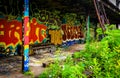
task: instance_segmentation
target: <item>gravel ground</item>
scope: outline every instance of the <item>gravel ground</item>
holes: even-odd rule
[[[47,53],[40,55],[36,55],[30,56],[30,62],[29,64],[31,72],[35,75],[33,76],[37,76],[44,71],[45,68],[42,67],[42,63],[53,60],[57,58],[62,59],[66,59],[64,58],[68,55],[70,55],[74,52],[79,51],[83,49],[84,49],[84,44],[76,44],[72,46],[71,46],[66,49],[62,49],[57,52],[53,54]],[[31,76],[26,76],[23,74],[22,74],[21,70],[22,72],[22,56],[12,56],[10,57],[0,57],[0,78],[31,78]]]

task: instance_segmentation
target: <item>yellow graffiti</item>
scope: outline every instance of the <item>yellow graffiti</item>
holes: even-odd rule
[[[4,28],[4,25],[1,25],[0,28]]]
[[[14,25],[11,25],[10,28],[14,28]]]
[[[0,35],[4,35],[4,31],[0,31]],[[4,28],[4,25],[1,25],[0,28]]]
[[[18,42],[15,44],[11,43],[7,45],[6,44],[5,42],[0,42],[0,45],[4,46],[4,48],[6,48],[10,46],[12,46],[14,49],[18,44],[22,45],[22,42]]]
[[[42,35],[40,35],[44,38],[45,38],[46,32],[46,30],[45,29],[41,29]]]
[[[19,44],[21,41],[20,36],[18,32],[15,32],[14,35],[19,41],[18,40]]]
[[[49,34],[51,35],[51,43],[56,44],[54,45],[61,44],[62,44],[62,31],[60,30],[49,30]]]
[[[35,22],[34,25],[37,25],[37,22]]]
[[[27,27],[31,26],[30,25],[29,21],[27,24]]]
[[[36,32],[35,30],[37,38],[37,39],[39,43],[39,28],[36,28]]]
[[[34,43],[33,39],[31,39],[29,43],[32,44]]]
[[[28,31],[26,32],[26,36],[29,36],[30,28],[29,27],[30,25],[28,21],[27,25]]]
[[[29,45],[25,45],[24,48],[27,49],[29,48]]]
[[[0,35],[4,35],[4,31],[0,31]]]
[[[21,27],[16,27],[16,30],[19,30],[20,28]]]

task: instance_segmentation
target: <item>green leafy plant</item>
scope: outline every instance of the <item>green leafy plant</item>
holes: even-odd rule
[[[26,76],[31,76],[31,78],[34,78],[34,74],[29,70],[30,71],[24,72],[25,77]]]
[[[78,52],[74,53],[71,58],[71,56],[67,57],[67,59],[66,60],[61,62],[59,61],[58,61],[49,68],[47,69],[50,71],[48,71],[42,75],[39,76],[43,76],[45,77],[54,78],[85,78],[89,77],[96,78],[120,78],[120,74],[119,76],[120,70],[120,38],[120,30],[114,29],[113,31],[112,28],[113,24],[111,27],[108,27],[105,33],[106,36],[100,41],[98,42],[93,42],[88,44],[87,42],[85,50]],[[41,78],[43,77],[39,77]]]

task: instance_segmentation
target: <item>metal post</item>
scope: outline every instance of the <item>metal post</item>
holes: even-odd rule
[[[100,25],[104,33],[105,29],[106,30],[103,23],[102,24],[103,19],[101,17],[100,13],[100,9],[98,8],[100,8],[98,0],[93,0],[95,8],[98,18]]]
[[[88,16],[87,19],[87,38],[86,42],[89,43],[90,41],[90,16]]]
[[[24,49],[23,60],[24,65],[23,63],[23,71],[25,72],[29,70],[29,0],[24,0],[24,21],[23,19],[24,27],[24,34],[23,39],[24,37],[24,45],[23,43],[24,47],[23,45]]]

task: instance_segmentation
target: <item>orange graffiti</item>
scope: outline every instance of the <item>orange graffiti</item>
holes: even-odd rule
[[[1,31],[0,36],[0,42],[4,44],[5,45],[15,45],[19,42],[21,42],[22,36],[22,23],[18,21],[14,20],[10,21],[8,21],[4,19],[0,19],[0,33]]]

